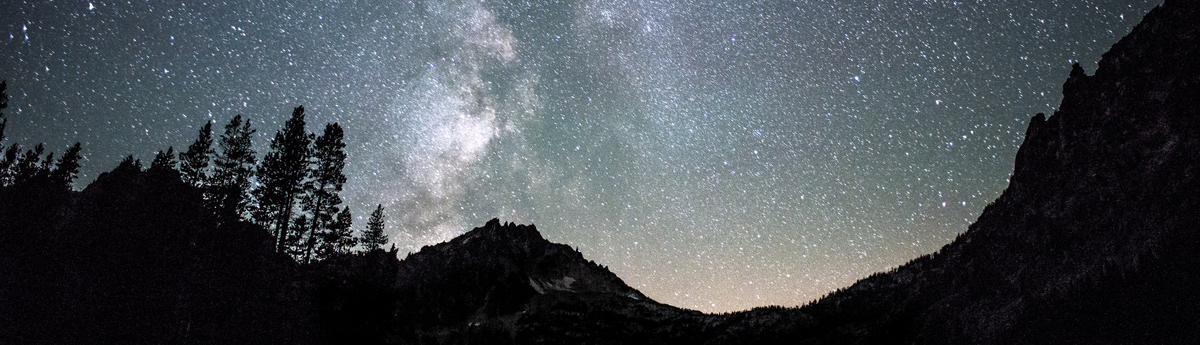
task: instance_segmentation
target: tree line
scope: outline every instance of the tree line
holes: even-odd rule
[[[48,153],[43,159],[42,155],[46,147],[41,143],[21,154],[22,145],[14,143],[4,151],[3,157],[0,157],[0,187],[34,184],[52,186],[56,188],[68,189],[79,173],[81,145],[77,143],[66,150],[64,154],[56,160],[53,152]],[[8,99],[6,91],[7,85],[6,81],[0,81],[0,143],[4,142],[7,119],[3,111],[8,107]]]
[[[336,122],[326,124],[320,136],[306,131],[304,106],[295,107],[291,117],[275,135],[265,155],[259,160],[251,140],[256,132],[249,120],[239,114],[232,118],[219,137],[214,137],[213,121],[205,123],[194,142],[177,155],[173,147],[158,152],[146,172],[149,176],[181,182],[201,190],[205,206],[213,211],[219,222],[251,222],[270,232],[276,252],[288,254],[300,262],[310,262],[357,250],[365,252],[382,247],[388,240],[385,232],[384,209],[380,203],[372,214],[365,230],[357,234],[352,231],[352,214],[339,195],[347,179],[343,172],[346,158],[343,128]],[[12,143],[0,158],[0,188],[36,185],[69,192],[80,168],[81,145],[77,142],[56,159],[53,152],[43,155],[45,147],[41,144],[22,153],[21,144]],[[4,131],[8,121],[3,112],[7,105],[6,82],[0,82],[0,144],[5,139]],[[141,163],[130,155],[120,165],[142,169]]]

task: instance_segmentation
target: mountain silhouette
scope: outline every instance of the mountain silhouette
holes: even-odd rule
[[[1200,296],[1194,288],[1200,284],[1200,232],[1200,118],[1197,105],[1200,98],[1200,6],[1194,1],[1169,1],[1149,12],[1142,23],[1104,55],[1095,74],[1089,77],[1077,63],[1065,84],[1062,104],[1053,116],[1034,116],[1018,153],[1009,186],[964,233],[936,253],[920,257],[889,272],[876,274],[801,308],[764,308],[722,315],[705,315],[629,297],[624,284],[607,285],[592,294],[571,293],[565,278],[582,271],[539,266],[542,256],[525,249],[541,237],[494,222],[448,243],[424,249],[401,265],[438,262],[403,275],[400,284],[413,287],[403,298],[422,296],[421,289],[451,294],[457,314],[440,314],[421,307],[409,312],[458,325],[492,325],[483,337],[470,337],[469,327],[450,332],[463,338],[438,338],[438,342],[505,343],[915,343],[938,344],[1081,343],[1200,343]],[[511,233],[512,242],[479,240],[500,238],[496,232]],[[415,297],[420,305],[438,305],[437,298]],[[581,267],[582,257],[572,257],[568,267]],[[445,284],[461,284],[462,289],[444,290]]]
[[[1194,288],[1200,281],[1200,233],[1195,225],[1200,223],[1200,117],[1197,106],[1200,95],[1200,6],[1196,1],[1168,1],[1150,12],[1134,30],[1104,54],[1094,75],[1088,77],[1077,63],[1063,87],[1064,98],[1058,111],[1049,118],[1040,113],[1032,119],[1017,156],[1009,187],[966,231],[935,254],[923,256],[890,272],[874,275],[796,311],[818,320],[808,334],[796,333],[793,339],[832,343],[1197,343],[1200,339],[1200,296]]]
[[[569,246],[546,241],[533,226],[492,221],[448,242],[427,246],[399,261],[394,250],[335,255],[306,264],[276,251],[273,237],[261,226],[218,213],[202,189],[180,181],[179,175],[145,170],[131,159],[78,192],[51,185],[27,184],[0,187],[0,343],[28,344],[55,343],[516,344],[839,344],[1200,343],[1200,254],[1200,24],[1200,1],[1166,0],[1102,57],[1093,76],[1075,64],[1063,88],[1063,103],[1052,116],[1034,115],[1017,155],[1008,188],[951,244],[887,272],[878,273],[802,307],[763,307],[735,313],[708,314],[657,303]]]
[[[496,218],[484,225],[445,243],[425,247],[401,261],[396,283],[400,297],[397,322],[405,332],[417,336],[417,342],[526,343],[593,341],[629,342],[656,332],[642,328],[646,325],[668,325],[659,319],[681,315],[702,316],[697,312],[690,312],[655,302],[629,286],[606,268],[586,259],[576,249],[544,240],[533,225],[501,224]]]

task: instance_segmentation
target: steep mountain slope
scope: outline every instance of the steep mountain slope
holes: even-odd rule
[[[534,226],[503,224],[494,219],[486,224],[448,242],[426,247],[401,261],[397,282],[400,301],[397,305],[399,334],[411,335],[406,341],[430,343],[480,343],[513,342],[519,343],[596,340],[613,341],[655,333],[651,329],[672,324],[664,321],[687,316],[702,317],[701,313],[683,310],[654,302],[596,263],[587,260],[577,251],[565,245],[552,243],[542,238]]]
[[[922,257],[891,272],[874,276],[799,310],[821,321],[814,333],[796,337],[835,342],[1002,343],[1198,343],[1200,338],[1200,295],[1194,288],[1200,281],[1200,261],[1196,253],[1200,246],[1200,112],[1200,5],[1197,1],[1167,1],[1104,55],[1094,76],[1088,76],[1076,64],[1064,87],[1064,99],[1059,110],[1049,119],[1040,113],[1033,119],[1015,161],[1015,170],[1005,193],[987,208],[967,232],[935,254]]]

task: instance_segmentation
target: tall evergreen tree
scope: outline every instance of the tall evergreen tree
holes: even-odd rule
[[[286,240],[290,234],[294,209],[303,189],[311,151],[312,136],[305,131],[304,110],[303,105],[295,108],[291,118],[286,122],[284,128],[277,132],[268,152],[257,170],[257,175],[260,186],[254,193],[263,211],[257,220],[260,224],[272,230],[276,239],[276,252],[285,252]]]
[[[160,151],[157,153],[155,158],[152,162],[150,167],[147,171],[148,175],[156,179],[163,181],[178,180],[180,177],[179,171],[175,168],[176,164],[175,154],[172,147],[169,147],[166,152]]]
[[[20,144],[14,143],[6,150],[5,150],[3,158],[0,158],[0,187],[5,187],[13,185],[15,182],[15,170],[20,152]]]
[[[78,174],[80,166],[79,160],[82,158],[80,154],[81,150],[81,144],[77,142],[65,152],[63,156],[58,160],[50,174],[50,178],[51,182],[61,188],[70,189],[74,180]]]
[[[212,132],[212,121],[205,124],[199,131],[198,137],[188,148],[188,150],[180,155],[180,168],[181,178],[186,182],[194,186],[201,187],[205,186],[208,182],[209,177],[208,170],[211,158],[215,152],[212,148],[213,141]]]
[[[313,158],[313,164],[308,171],[308,181],[302,206],[305,211],[312,215],[308,228],[297,228],[298,232],[307,230],[307,241],[304,255],[306,259],[310,259],[319,239],[323,237],[327,238],[334,233],[331,228],[335,220],[334,218],[342,201],[339,195],[347,178],[343,173],[346,157],[343,129],[336,123],[326,125],[323,133],[314,141]]]
[[[370,217],[367,224],[367,230],[363,233],[362,237],[359,241],[362,246],[364,251],[369,251],[380,248],[388,242],[388,239],[385,230],[385,221],[384,208],[380,203]]]
[[[44,144],[39,144],[33,149],[27,151],[18,158],[15,168],[14,175],[14,184],[22,185],[34,182],[43,172],[43,168],[39,161],[44,150]]]
[[[306,249],[304,242],[303,234],[299,231],[291,231],[286,234],[283,247],[285,252],[286,253],[304,262],[310,261],[306,257]],[[293,220],[292,229],[305,229],[309,228],[310,221],[307,215],[302,214]]]
[[[48,178],[53,167],[55,152],[50,152],[43,158],[41,162],[38,166],[38,179],[44,180]]]
[[[249,199],[249,192],[253,175],[253,169],[256,163],[255,152],[252,147],[252,136],[255,132],[248,119],[243,121],[240,114],[232,119],[230,123],[225,126],[225,132],[221,137],[219,143],[221,150],[215,161],[213,180],[211,184],[214,190],[219,210],[226,216],[234,216],[240,218],[247,212]]]
[[[128,155],[122,160],[117,167],[113,169],[112,173],[118,175],[130,175],[135,174],[141,172],[143,167],[139,159],[135,159],[132,155]]]
[[[329,232],[322,234],[322,244],[318,252],[318,258],[323,259],[336,254],[347,254],[357,243],[357,239],[351,234],[352,216],[350,211],[348,207],[341,209],[334,221],[330,226]]]

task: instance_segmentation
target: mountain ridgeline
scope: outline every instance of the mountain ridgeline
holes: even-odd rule
[[[707,314],[655,302],[573,248],[544,240],[534,227],[492,221],[448,242],[430,246],[397,261],[395,251],[320,251],[304,237],[288,237],[287,214],[257,222],[219,217],[221,209],[241,208],[180,177],[124,164],[78,193],[52,183],[0,187],[0,343],[97,343],[632,344],[835,344],[1200,343],[1200,254],[1200,59],[1200,1],[1167,0],[1106,54],[1091,77],[1076,64],[1064,85],[1064,102],[1053,116],[1034,115],[1017,155],[1009,187],[952,243],[888,272],[878,273],[801,308],[765,307],[735,313]],[[295,184],[282,183],[271,195],[284,195],[275,210],[297,208],[285,194],[297,192]],[[327,211],[319,221],[326,228],[340,218]],[[302,201],[306,205],[332,204],[331,199]]]

